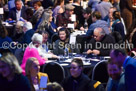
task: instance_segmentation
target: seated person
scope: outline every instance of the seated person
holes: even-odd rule
[[[49,46],[51,45],[47,42],[48,40],[49,34],[45,31],[39,31],[38,33],[42,34],[43,38],[42,44],[41,47],[38,48],[38,50],[40,54],[41,55],[46,57],[47,58],[57,58],[59,57],[53,54],[54,53],[49,52],[48,47]]]
[[[69,33],[67,29],[68,28],[61,28],[58,32],[59,38],[61,38],[56,41],[55,42],[55,48],[53,49],[53,53],[57,55],[63,55],[64,53],[64,51],[67,44],[68,46],[69,42]]]
[[[95,28],[94,30],[93,37],[90,42],[91,46],[92,44],[91,49],[90,48],[87,52],[87,54],[93,54],[101,56],[109,56],[110,52],[113,47],[109,45],[114,45],[115,41],[112,36],[106,34],[104,30],[101,28]]]
[[[122,86],[125,86],[125,84],[124,80],[125,82],[124,75],[122,72],[123,72],[122,68],[117,65],[112,63],[111,60],[112,59],[109,59],[107,67],[108,73],[110,77],[107,84],[106,91],[125,91],[125,89],[123,88],[126,88]]]
[[[23,1],[22,3],[22,0],[15,0],[15,7],[10,10],[9,15],[9,19],[7,20],[14,20],[19,21],[21,18],[26,19],[25,7],[23,6],[22,5]]]
[[[54,83],[48,83],[47,86],[47,91],[64,91],[63,87],[59,84],[56,82],[52,82]]]
[[[22,71],[19,64],[18,63],[17,59],[16,58],[13,54],[9,53],[4,53],[6,54],[2,54],[2,56],[0,58],[0,90],[3,91],[31,91],[30,83],[29,83],[28,79],[24,76],[22,75]]]
[[[64,91],[98,91],[96,90],[101,91],[105,91],[104,88],[99,81],[95,81],[91,80],[88,76],[83,73],[83,63],[81,59],[76,58],[74,59],[73,59],[70,65],[70,74],[72,75],[66,78],[62,81],[62,86],[64,89]],[[96,84],[97,84],[97,86],[93,86]]]
[[[38,31],[43,31],[43,30],[48,32],[49,36],[49,38],[50,40],[52,36],[56,31],[55,27],[56,29],[56,27],[53,26],[52,19],[53,18],[52,15],[52,10],[51,9],[48,9],[44,10],[44,11],[40,19],[37,23],[35,27],[35,30]]]
[[[31,39],[35,31],[32,29],[33,27],[31,22],[25,22],[23,26],[23,30],[24,34],[22,42],[23,43],[29,44],[31,41]]]
[[[103,29],[107,35],[108,34],[110,33],[108,26],[108,23],[106,21],[102,20],[101,19],[101,13],[97,11],[94,11],[92,15],[92,22],[93,22],[89,27],[88,32],[87,30],[86,36],[89,37],[93,35],[93,33],[94,29],[98,27],[103,28]]]
[[[44,64],[46,63],[44,62],[48,59],[45,57],[40,56],[40,54],[38,50],[38,46],[39,48],[42,43],[43,38],[41,34],[35,33],[32,37],[32,41],[29,45],[25,50],[22,62],[21,67],[23,71],[24,76],[25,74],[25,66],[28,58],[33,57],[37,58],[39,62],[40,66]]]
[[[26,73],[26,77],[28,78],[31,85],[31,90],[34,91],[38,91],[42,88],[39,88],[40,83],[41,79],[41,76],[47,77],[48,81],[49,81],[48,75],[45,73],[38,72],[40,71],[40,67],[39,62],[36,58],[32,57],[31,57],[27,60],[25,69]]]
[[[23,39],[24,31],[23,33],[23,28],[24,22],[20,21],[19,20],[16,24],[15,29],[15,33],[13,37],[13,40],[17,42],[21,42]]]
[[[59,27],[67,27],[68,23],[72,23],[71,19],[70,18],[73,13],[74,13],[74,9],[75,7],[70,4],[67,4],[65,8],[65,12],[57,16],[56,21],[56,25]]]

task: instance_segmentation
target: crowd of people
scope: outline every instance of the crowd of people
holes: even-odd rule
[[[68,0],[10,0],[8,1],[0,0],[0,8],[3,8],[4,14],[0,14],[0,90],[5,91],[38,91],[42,90],[55,91],[105,91],[136,91],[136,63],[134,58],[136,55],[136,16],[135,17],[136,12],[135,1],[127,0]],[[83,51],[86,55],[107,56],[111,56],[107,63],[107,69],[109,76],[106,88],[99,81],[91,80],[88,76],[83,73],[83,60],[79,59],[73,58],[70,65],[70,77],[64,78],[61,83],[52,82],[51,84],[48,74],[40,72],[44,64],[46,64],[46,61],[50,59],[60,59],[60,55],[66,56],[66,51],[69,53],[83,54]],[[70,44],[71,38],[71,34],[77,31],[81,31],[85,33],[84,35],[80,35],[82,41],[77,41],[81,39],[76,38],[76,43],[81,45],[80,47],[72,47],[73,44]],[[42,77],[46,78],[47,87],[43,88],[40,87]],[[82,4],[84,2],[88,2],[87,7],[83,7]],[[86,48],[85,45],[92,45]]]

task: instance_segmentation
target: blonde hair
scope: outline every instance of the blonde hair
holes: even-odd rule
[[[36,59],[38,58],[32,57],[30,57],[29,59],[28,57],[25,68],[26,76],[30,76],[30,68],[32,65],[34,61],[40,62]]]
[[[1,56],[3,57],[0,57],[0,61],[1,61],[9,65],[10,69],[12,69],[13,73],[21,74],[22,72],[22,70],[18,62],[18,61],[14,55],[10,53],[5,53]]]

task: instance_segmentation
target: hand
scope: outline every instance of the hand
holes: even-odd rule
[[[84,28],[82,27],[79,28],[81,29],[79,30],[84,31]]]
[[[59,59],[59,57],[53,54],[52,57],[52,58],[56,58]]]
[[[7,19],[10,21],[12,21],[12,18]]]
[[[100,51],[98,50],[93,50],[93,52],[92,50],[93,54],[98,55],[100,54]]]
[[[91,54],[93,51],[89,49],[87,52],[87,54]]]

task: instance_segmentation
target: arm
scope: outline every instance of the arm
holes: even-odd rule
[[[135,87],[136,83],[136,67],[133,66],[135,65],[128,65],[127,67],[126,65],[125,72],[125,81],[126,79],[125,83],[126,81],[127,91],[136,91],[136,85]],[[134,59],[133,61],[135,61]]]

